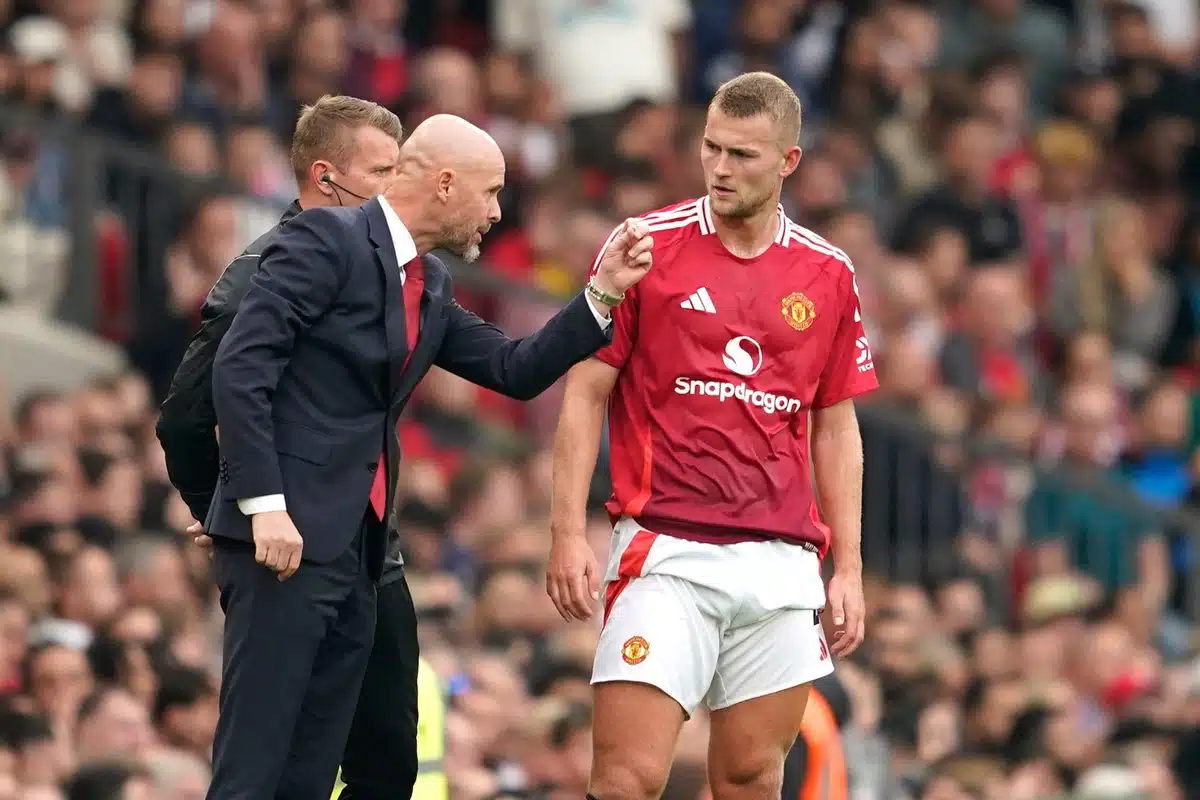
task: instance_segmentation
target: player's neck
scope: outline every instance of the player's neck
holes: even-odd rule
[[[732,254],[740,258],[754,258],[765,252],[775,241],[779,224],[779,212],[777,203],[773,203],[752,216],[735,218],[713,214],[714,230],[724,247]]]

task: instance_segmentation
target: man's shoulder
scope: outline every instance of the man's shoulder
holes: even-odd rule
[[[448,253],[436,251],[424,254],[421,259],[427,275],[431,269],[449,275],[451,272],[449,259],[455,257]]]
[[[314,248],[329,254],[338,254],[344,258],[358,259],[368,251],[369,241],[366,234],[370,229],[365,211],[360,207],[333,206],[305,209],[279,227],[278,232],[270,244],[286,249],[310,250]]]
[[[677,266],[689,258],[685,254],[689,245],[714,232],[711,217],[705,198],[693,198],[642,214],[637,219],[645,222],[652,237],[657,281],[676,281],[681,272],[687,272],[686,267],[678,270]]]
[[[237,262],[246,260],[253,261],[259,258],[263,251],[278,234],[282,225],[276,225],[249,244],[238,257],[234,259],[230,266]]]
[[[324,206],[302,210],[281,228],[285,231],[297,225],[305,225],[326,228],[352,228],[366,220],[364,207],[354,206]]]
[[[234,313],[248,289],[250,281],[261,259],[263,252],[279,233],[288,218],[264,233],[252,242],[236,257],[230,262],[209,291],[201,310],[202,319],[208,319]]]
[[[282,228],[302,211],[298,200],[291,203],[282,214],[278,223],[270,228],[249,244],[235,260],[246,258],[255,259],[261,255],[263,251],[278,235]]]
[[[776,242],[779,246],[770,249],[763,255],[776,260],[788,270],[800,270],[808,272],[819,268],[821,278],[839,283],[854,274],[854,266],[848,254],[815,232],[800,225],[781,213],[780,229]]]
[[[666,245],[703,235],[713,230],[710,215],[704,198],[695,198],[676,203],[642,214],[637,218],[647,224],[654,238],[656,251]]]
[[[425,291],[444,301],[453,300],[454,273],[456,266],[463,266],[462,262],[454,254],[443,251],[435,251],[421,256],[424,273],[424,283]]]
[[[235,313],[249,287],[253,274],[257,269],[261,254],[261,249],[268,243],[264,241],[261,246],[251,252],[251,248],[231,261],[210,290],[201,308],[201,317],[205,320],[224,315]]]
[[[704,222],[706,207],[702,202],[703,198],[695,198],[643,213],[635,217],[646,224],[653,239],[653,250],[656,259],[677,252],[679,245],[691,238],[712,230],[710,222],[706,227]],[[592,273],[598,269],[605,251],[614,239],[622,230],[625,220],[614,227],[599,250],[592,265]],[[661,276],[664,262],[656,260],[657,271]]]
[[[699,215],[703,213],[704,197],[695,197],[669,204],[643,213],[640,218],[647,219],[664,215],[668,215],[683,214],[683,212],[687,212]]]

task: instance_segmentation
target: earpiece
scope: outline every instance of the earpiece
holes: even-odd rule
[[[340,192],[345,192],[353,197],[363,201],[370,199],[350,190],[333,180],[330,174],[327,172],[318,177],[318,182],[330,187],[337,199],[339,206],[343,204]]]

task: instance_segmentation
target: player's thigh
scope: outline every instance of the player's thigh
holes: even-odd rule
[[[833,666],[818,613],[812,610],[786,608],[766,613],[760,620],[728,629],[722,639],[712,686],[706,699],[709,707],[716,710],[811,682],[832,672]]]
[[[600,800],[635,800],[659,797],[669,776],[676,742],[685,719],[682,707],[660,689],[650,684],[625,681],[610,681],[594,686],[592,765],[589,792]]]
[[[686,716],[701,703],[711,683],[720,647],[720,633],[714,618],[705,612],[708,599],[688,581],[668,576],[652,575],[632,580],[625,586],[611,607],[597,646],[593,675],[595,702],[593,725],[593,779],[611,791],[609,783],[642,785],[666,779],[679,730]],[[630,726],[637,726],[638,736],[629,736]]]
[[[710,771],[715,785],[743,785],[747,780],[772,784],[781,780],[783,760],[799,729],[811,682],[830,673],[833,668],[818,616],[812,610],[784,609],[770,613],[759,622],[727,631],[719,657],[714,681],[707,700],[713,711],[710,744]]]
[[[711,713],[708,764],[710,786],[714,800],[732,800],[753,797],[779,797],[782,790],[784,761],[797,735],[810,693],[811,683],[805,683],[715,710]]]

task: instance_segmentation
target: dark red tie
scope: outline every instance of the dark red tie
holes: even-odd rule
[[[407,353],[402,370],[406,369],[417,342],[420,330],[420,306],[423,289],[423,265],[419,257],[405,264],[405,277],[403,289],[407,345]],[[379,520],[385,521],[387,494],[386,452],[381,454],[370,494],[370,502]]]

